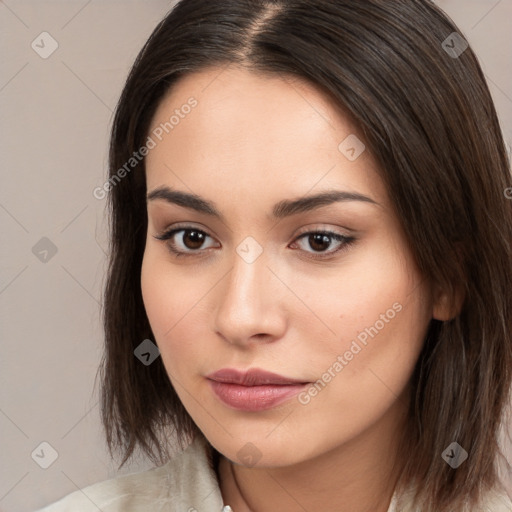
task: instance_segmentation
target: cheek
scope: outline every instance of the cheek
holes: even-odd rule
[[[403,391],[411,376],[420,353],[431,317],[431,299],[428,289],[409,258],[404,259],[403,252],[384,246],[382,250],[369,252],[354,265],[344,278],[340,290],[331,296],[330,318],[336,319],[336,336],[322,346],[321,350],[311,351],[308,355],[320,381],[313,392],[316,407],[326,407],[329,403],[338,405],[330,410],[343,421],[343,412],[348,410],[359,416],[361,423],[384,412]]]
[[[407,408],[407,400],[403,394],[409,383],[421,350],[428,325],[428,317],[422,301],[412,301],[405,293],[400,297],[397,293],[394,297],[399,299],[394,302],[396,310],[394,318],[386,314],[388,303],[377,310],[379,314],[383,313],[388,323],[377,316],[356,330],[352,329],[353,335],[342,340],[338,352],[343,357],[341,362],[337,359],[339,373],[326,388],[318,393],[316,404],[311,404],[318,411],[327,411],[327,416],[332,422],[355,434],[367,426],[377,422],[400,400],[402,407]]]
[[[383,386],[398,395],[409,379],[421,351],[429,322],[428,309],[422,297],[415,297],[412,301],[410,296],[395,294],[387,303],[382,303],[380,308],[375,310],[373,316],[357,326],[346,329],[352,335],[342,340],[344,359],[349,361],[344,370],[346,379],[357,379],[364,375],[370,378],[369,385],[373,382],[374,386],[378,387]]]
[[[293,321],[302,329],[322,340],[321,344],[308,343],[314,360],[323,361],[327,353],[336,356],[350,349],[353,341],[358,341],[361,347],[375,347],[375,351],[389,345],[409,347],[414,339],[422,339],[424,327],[429,321],[431,310],[430,300],[420,276],[404,246],[399,244],[388,232],[367,247],[362,247],[344,257],[342,264],[329,270],[302,277],[295,281],[294,291],[310,309],[308,314],[295,317]],[[363,350],[357,359],[363,360],[368,350]],[[311,336],[303,336],[303,341],[312,340]]]
[[[201,287],[205,286],[195,280],[191,272],[177,272],[162,247],[156,247],[152,244],[146,248],[142,264],[141,275],[141,289],[145,307],[153,332],[158,339],[163,339],[176,329],[180,322],[186,322],[188,313],[201,296]]]
[[[141,288],[145,308],[153,333],[159,340],[164,332],[172,327],[172,321],[175,315],[177,303],[175,294],[171,293],[170,280],[165,271],[165,265],[157,258],[153,255],[151,250],[146,249],[142,265],[141,274]]]
[[[143,299],[147,316],[164,364],[170,375],[176,374],[177,360],[182,368],[189,366],[201,359],[201,340],[205,336],[199,332],[199,327],[207,324],[204,317],[201,299],[212,285],[204,278],[194,277],[193,273],[176,271],[164,255],[152,248],[148,248],[144,255],[141,272],[141,287]]]

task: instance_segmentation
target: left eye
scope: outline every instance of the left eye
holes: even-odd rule
[[[337,252],[342,249],[347,245],[354,241],[354,238],[345,236],[338,233],[330,232],[310,232],[302,235],[296,240],[300,241],[307,240],[308,245],[313,249],[313,254],[324,254],[322,253],[332,254]],[[333,241],[337,241],[337,249],[329,251],[327,249],[332,245]]]

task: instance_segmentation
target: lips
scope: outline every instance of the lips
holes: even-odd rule
[[[207,376],[207,378],[218,382],[243,385],[244,386],[275,385],[281,385],[304,384],[307,382],[289,378],[267,371],[254,368],[245,372],[234,369],[230,369],[222,369]]]
[[[280,404],[301,392],[309,382],[293,379],[259,369],[251,369],[246,372],[227,368],[215,372],[206,376],[211,387],[217,397],[226,405],[234,409],[254,412],[269,409]]]

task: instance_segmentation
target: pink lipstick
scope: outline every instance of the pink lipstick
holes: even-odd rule
[[[255,368],[245,371],[226,368],[215,372],[206,376],[213,391],[222,402],[233,409],[255,412],[272,408],[301,392],[309,382],[289,378],[270,372]]]

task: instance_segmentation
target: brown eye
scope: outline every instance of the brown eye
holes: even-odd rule
[[[299,236],[295,244],[300,246],[305,252],[310,254],[310,257],[316,258],[329,257],[347,248],[356,240],[355,237],[342,235],[342,234],[334,232],[328,232],[316,231],[314,232],[309,232]],[[301,243],[304,239],[308,244]],[[334,249],[329,249],[334,245]]]
[[[205,239],[205,235],[203,232],[194,230],[185,230],[182,238],[182,242],[186,248],[194,250],[195,249],[200,249]]]
[[[328,249],[331,243],[331,238],[324,234],[309,234],[308,239],[309,245],[316,251],[324,251]]]
[[[175,228],[154,238],[159,240],[168,241],[168,248],[175,256],[192,256],[200,253],[205,249],[212,246],[204,246],[205,242],[211,237],[203,231],[193,228]]]

